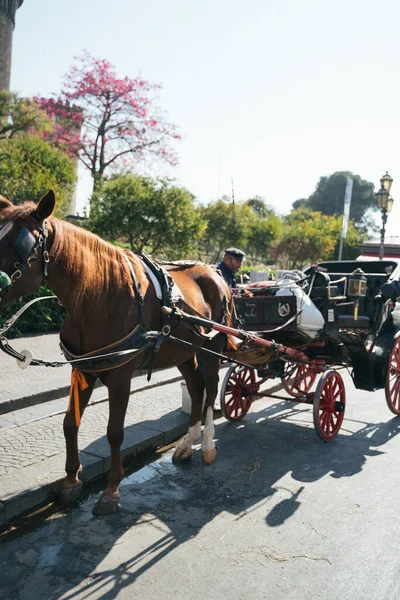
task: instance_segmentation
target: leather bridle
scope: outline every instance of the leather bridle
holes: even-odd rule
[[[4,283],[0,287],[0,302],[15,282],[22,277],[24,271],[33,265],[31,263],[43,257],[43,280],[47,277],[49,258],[49,254],[46,247],[48,232],[48,225],[46,220],[42,225],[31,217],[23,217],[22,220],[27,221],[33,227],[20,226],[20,230],[15,240],[13,245],[15,249],[19,254],[20,260],[14,263],[15,271],[11,274],[0,271],[0,276]],[[0,240],[1,234],[11,224],[10,229],[17,224],[12,221],[8,221],[0,227]],[[38,250],[43,247],[43,253],[39,257]],[[38,236],[33,235],[32,230],[38,230]]]

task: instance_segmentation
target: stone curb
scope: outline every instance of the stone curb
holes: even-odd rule
[[[6,414],[13,411],[43,403],[58,399],[69,395],[70,386],[63,386],[33,394],[13,399],[1,401],[0,404],[0,415]]]
[[[29,395],[9,400],[0,401],[0,415],[2,415],[18,410],[59,399],[60,398],[69,396],[70,390],[70,385],[59,387]],[[134,389],[131,394],[178,381],[184,378],[180,375],[160,381],[150,382]],[[101,382],[96,382],[95,389],[102,387]],[[105,399],[97,400],[96,402],[104,401]]]

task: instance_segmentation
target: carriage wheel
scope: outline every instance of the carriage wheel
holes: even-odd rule
[[[253,400],[253,396],[258,389],[255,382],[255,372],[253,368],[242,367],[238,365],[234,365],[228,369],[222,385],[220,397],[221,411],[225,418],[231,421],[239,421],[245,416],[249,409]]]
[[[314,395],[313,408],[314,425],[317,435],[324,441],[329,441],[333,439],[339,431],[343,421],[344,417],[346,398],[344,382],[341,376],[337,371],[329,370],[322,375]]]
[[[387,375],[385,389],[386,401],[389,408],[395,415],[400,415],[400,336],[395,341],[389,359]]]
[[[282,378],[285,389],[288,393],[294,397],[299,397],[305,395],[310,390],[316,379],[316,374],[305,364],[300,364],[295,369],[289,368],[289,374]]]

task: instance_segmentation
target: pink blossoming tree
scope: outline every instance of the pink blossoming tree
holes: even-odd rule
[[[113,65],[103,59],[95,58],[85,51],[82,56],[75,59],[75,63],[67,74],[60,95],[57,99],[36,99],[54,121],[53,130],[47,133],[49,140],[63,148],[68,154],[77,157],[91,173],[93,180],[93,190],[95,191],[107,173],[133,166],[152,155],[172,164],[177,163],[177,156],[171,148],[170,142],[181,138],[175,126],[165,121],[155,103],[155,95],[160,86],[149,82],[141,78],[118,78]]]

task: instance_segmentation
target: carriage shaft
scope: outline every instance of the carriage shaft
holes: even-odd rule
[[[241,339],[247,343],[251,343],[257,346],[268,348],[280,355],[288,357],[291,361],[308,364],[318,363],[318,367],[324,367],[325,361],[311,361],[309,357],[302,352],[272,341],[265,339],[242,330],[226,326],[205,318],[187,314],[183,311],[176,308],[173,309],[163,306],[162,311],[170,316],[174,315],[184,321],[232,336]]]

